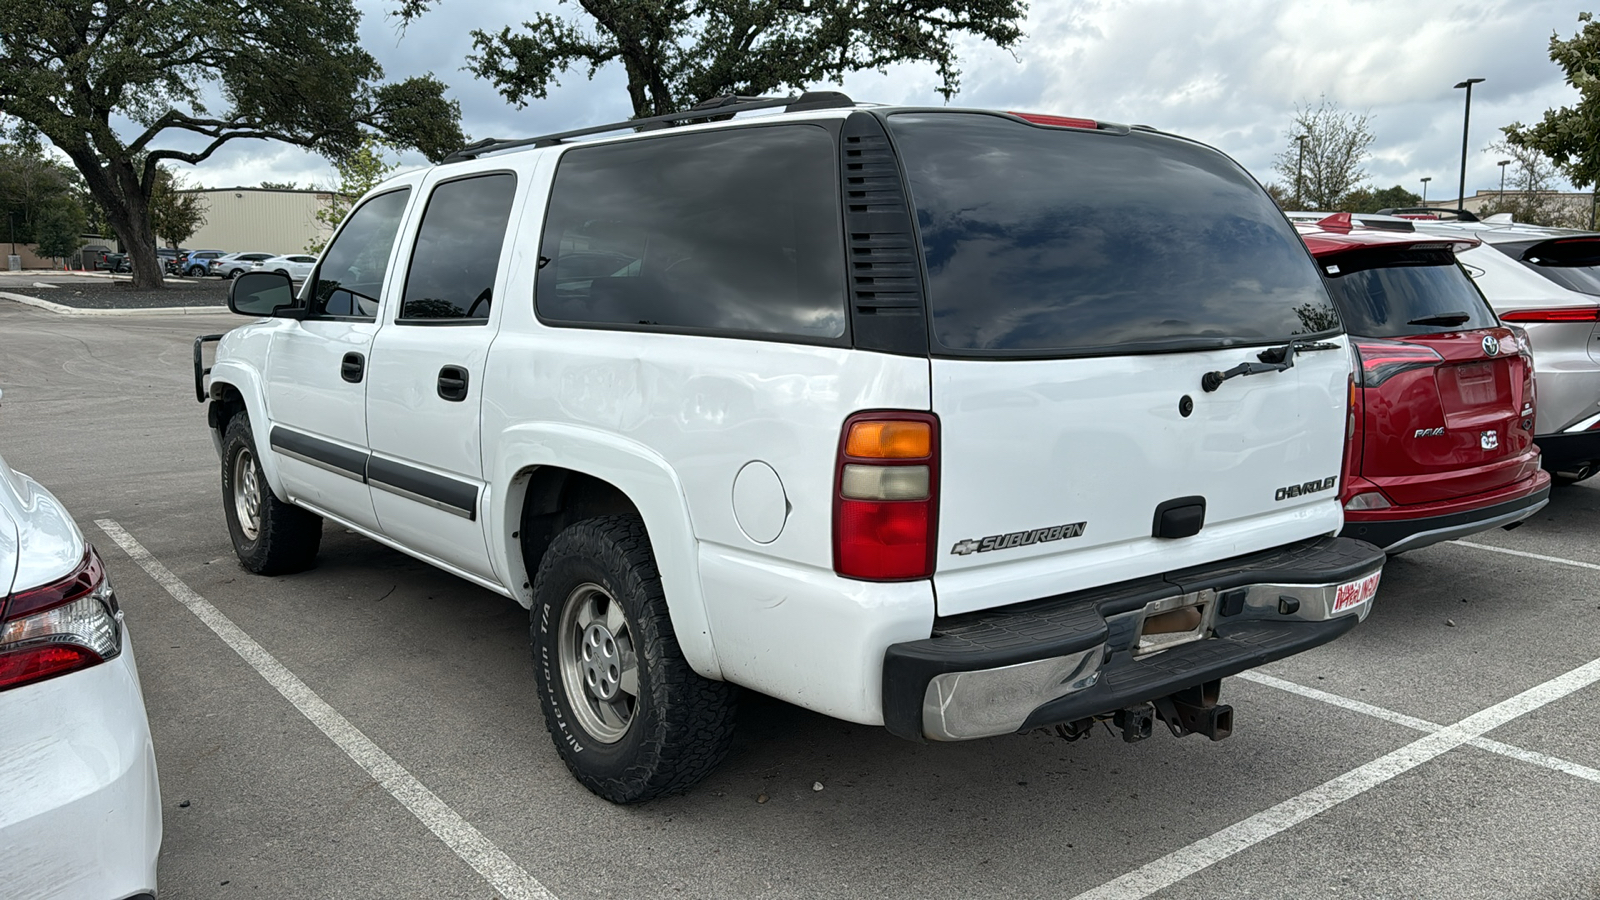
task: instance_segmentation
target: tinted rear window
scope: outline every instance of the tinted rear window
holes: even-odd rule
[[[1592,295],[1600,295],[1600,237],[1494,244],[1495,248],[1519,260],[1551,281],[1569,290]]]
[[[1033,356],[1145,352],[1270,343],[1340,328],[1328,296],[1300,240],[1262,189],[1238,166],[1215,151],[1183,140],[1137,131],[1124,135],[1035,127],[998,116],[966,113],[895,114],[888,119],[909,179],[926,259],[934,336],[946,350]]]
[[[829,132],[812,125],[728,129],[577,148],[563,155],[556,173],[546,220],[536,291],[536,312],[547,321],[595,326],[719,334],[735,333],[834,341],[845,335],[845,281],[837,150]]]
[[[1466,273],[1457,265],[1453,254],[1446,250],[1348,254],[1320,260],[1345,328],[1350,334],[1373,337],[1395,337],[1492,327],[1498,324],[1494,314]]]

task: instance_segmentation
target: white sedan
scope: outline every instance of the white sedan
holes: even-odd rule
[[[58,501],[35,481],[12,470],[0,459],[0,640],[0,849],[0,895],[7,897],[53,897],[118,898],[154,896],[162,822],[155,757],[132,649],[104,564]]]
[[[316,256],[295,254],[274,257],[258,261],[252,264],[252,271],[276,272],[286,275],[296,282],[302,281],[309,277],[317,260]]]

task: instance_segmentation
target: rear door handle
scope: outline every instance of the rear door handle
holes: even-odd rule
[[[443,367],[439,373],[437,383],[437,392],[439,397],[447,401],[456,402],[462,401],[467,397],[468,391],[469,376],[466,368],[451,365]]]
[[[360,383],[364,373],[364,356],[356,352],[349,352],[344,355],[341,365],[341,376],[347,383]]]

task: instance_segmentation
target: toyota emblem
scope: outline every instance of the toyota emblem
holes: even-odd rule
[[[1498,339],[1492,335],[1486,335],[1482,341],[1482,346],[1485,353],[1490,356],[1494,356],[1498,354],[1500,347]]]

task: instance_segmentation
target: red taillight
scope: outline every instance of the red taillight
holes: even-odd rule
[[[1098,121],[1091,119],[1032,113],[1013,112],[1009,113],[1029,122],[1036,124],[1058,127],[1067,127],[1094,130],[1098,128]]]
[[[67,576],[50,584],[11,595],[0,614],[0,692],[95,665],[118,655],[121,649],[121,625],[115,597],[99,556],[91,547],[78,567]]]
[[[1366,388],[1377,387],[1400,373],[1421,368],[1431,368],[1443,362],[1443,357],[1431,348],[1405,342],[1368,338],[1352,340],[1361,364],[1360,386]]]
[[[1585,306],[1557,308],[1513,310],[1500,315],[1502,322],[1532,322],[1536,323],[1577,322],[1600,322],[1600,306],[1590,307]]]
[[[845,421],[836,460],[834,507],[834,568],[841,576],[866,580],[893,581],[931,577],[933,571],[937,518],[938,470],[938,420],[927,413],[887,411],[854,414]]]

